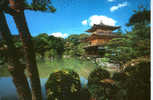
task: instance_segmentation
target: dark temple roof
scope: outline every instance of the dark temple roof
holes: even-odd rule
[[[91,28],[86,31],[87,32],[92,32],[96,31],[96,29],[110,30],[112,30],[112,31],[117,29],[121,27],[119,26],[113,26],[105,25],[102,23],[98,25],[94,24]]]

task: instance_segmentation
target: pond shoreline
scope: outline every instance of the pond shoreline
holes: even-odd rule
[[[17,96],[16,89],[12,81],[12,78],[10,77],[0,77],[0,87],[1,85],[0,90],[0,100],[17,100]],[[41,83],[42,95],[44,100],[46,100],[46,97],[45,84],[47,80],[47,78],[42,78],[40,79]],[[88,81],[84,77],[80,77],[80,79],[82,87],[86,85]],[[30,84],[29,78],[28,81]]]

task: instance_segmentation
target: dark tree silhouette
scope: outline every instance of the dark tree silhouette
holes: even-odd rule
[[[11,36],[10,31],[6,22],[6,20],[3,12],[1,8],[0,10],[0,33],[2,37],[6,42],[7,46],[8,64],[8,69],[12,76],[14,84],[15,84],[19,97],[20,100],[32,100],[32,98],[30,88],[28,84],[28,82],[24,73],[25,65],[21,64],[21,61],[20,63],[19,59],[17,55],[16,57],[17,51],[14,44],[13,43]]]

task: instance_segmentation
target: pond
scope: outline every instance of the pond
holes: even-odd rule
[[[12,78],[10,77],[0,77],[0,100],[17,100],[17,96],[16,89],[12,81]],[[44,100],[46,97],[45,88],[45,84],[47,80],[47,78],[41,78],[41,83],[42,93]],[[82,87],[86,85],[88,81],[84,77],[80,77],[80,79]]]

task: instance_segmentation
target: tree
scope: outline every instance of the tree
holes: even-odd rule
[[[140,57],[140,58],[133,59],[133,60],[128,62],[125,69],[121,72],[113,74],[113,79],[115,82],[116,87],[117,85],[117,91],[115,93],[116,99],[114,100],[134,100],[138,98],[140,100],[150,100],[150,59],[148,58],[144,58]]]
[[[24,73],[24,71],[25,65],[21,64],[21,61],[20,63],[19,59],[17,55],[16,57],[17,51],[14,44],[13,43],[10,33],[9,29],[7,25],[5,17],[3,12],[1,8],[0,11],[0,33],[5,41],[6,41],[7,47],[8,63],[8,69],[12,76],[13,80],[14,83],[17,89],[17,90],[19,97],[20,100],[32,100],[32,98],[30,88],[28,84],[28,82]]]
[[[51,4],[50,0],[31,0],[33,1],[29,6],[28,3],[24,0],[9,0],[9,5],[11,6],[8,6],[8,0],[4,8],[4,11],[12,15],[14,19],[20,34],[21,42],[22,40],[24,50],[27,63],[27,68],[29,73],[30,81],[31,79],[32,93],[32,99],[35,100],[40,100],[42,99],[41,94],[41,89],[39,75],[36,62],[35,54],[31,37],[26,21],[25,17],[24,12],[25,9],[36,10],[46,11],[48,10],[55,11],[51,5],[49,4]]]
[[[57,53],[55,49],[51,49],[46,52],[46,56],[48,57],[50,61],[53,61],[54,59],[57,55]]]
[[[0,42],[0,65],[1,65],[7,62],[7,57],[4,55],[7,55],[6,49],[6,45],[5,41],[1,39]]]
[[[135,12],[135,14],[131,16],[131,18],[129,20],[129,26],[132,27],[132,31],[126,33],[123,38],[114,39],[107,44],[105,48],[106,48],[106,52],[105,57],[111,58],[110,59],[110,61],[115,63],[120,64],[120,66],[124,65],[127,61],[129,61],[138,57],[149,56],[150,56],[150,20],[149,15],[150,11],[143,10],[141,11]]]
[[[127,25],[130,26],[141,24],[149,24],[150,22],[150,10],[142,9],[141,11],[141,9],[137,11],[134,12],[136,13],[131,16],[129,21]]]
[[[34,42],[34,47],[37,54],[41,56],[42,60],[45,58],[45,53],[50,59],[51,55],[52,57],[56,57],[61,59],[64,52],[64,46],[65,40],[62,38],[52,36],[48,36],[46,33],[42,33],[44,34],[41,34],[33,38]]]
[[[25,54],[27,65],[27,67],[29,75],[31,81],[32,91],[32,96],[33,100],[41,100],[42,96],[41,98],[41,89],[39,75],[36,62],[35,54],[33,46],[33,42],[32,42],[30,33],[27,26],[26,21],[24,14],[24,12],[20,12],[20,13],[15,14],[15,16],[13,16],[15,20],[15,22],[19,30],[20,34],[21,41],[22,41]]]
[[[48,41],[48,35],[46,33],[42,33],[44,34],[41,34],[33,38],[34,42],[34,46],[35,52],[41,56],[41,60],[43,60],[44,62],[45,54],[45,53],[48,49],[48,44],[49,46]]]
[[[87,39],[88,35],[86,34],[82,34],[78,35],[74,34],[75,35],[71,35],[64,41],[66,41],[65,46],[65,53],[66,55],[77,56],[83,56],[85,53],[84,49],[82,48],[87,44],[82,42],[86,37]]]
[[[117,64],[119,64],[121,66],[126,62],[132,58],[134,58],[138,55],[135,54],[137,53],[131,46],[131,40],[129,39],[126,38],[128,37],[123,37],[125,38],[120,38],[111,40],[107,45],[106,47],[105,45],[106,50],[105,57],[108,58],[109,58],[110,62]]]
[[[144,9],[142,10],[136,11],[134,15],[132,15],[129,21],[129,27],[132,27],[132,31],[127,33],[127,35],[133,42],[132,47],[135,48],[136,51],[138,51],[138,55],[136,56],[150,56],[150,10],[146,10]]]
[[[52,48],[55,52],[56,50],[56,54],[58,55],[56,55],[58,59],[61,59],[64,52],[64,46],[65,40],[62,38],[55,37],[53,36],[49,36],[48,44],[50,44],[48,46],[50,47],[48,47],[50,51]]]

